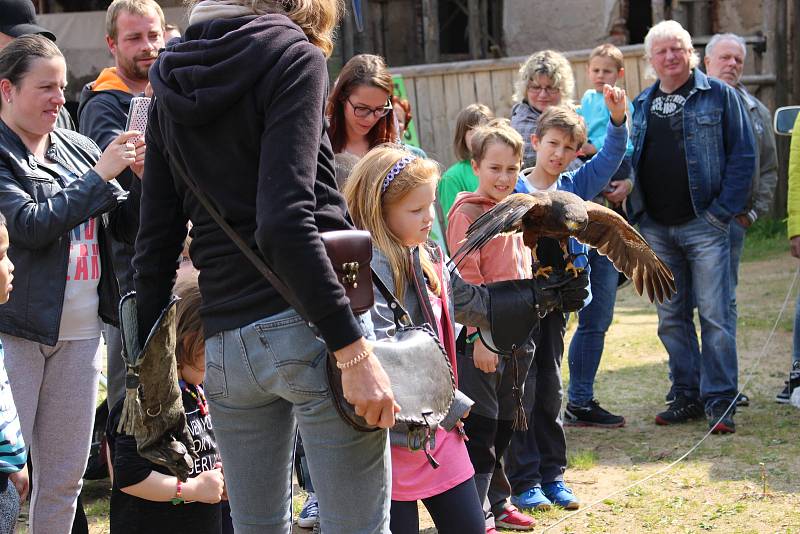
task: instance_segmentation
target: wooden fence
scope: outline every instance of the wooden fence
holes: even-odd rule
[[[451,165],[455,160],[452,147],[456,116],[463,107],[476,102],[484,103],[493,109],[496,116],[510,118],[514,86],[519,68],[527,56],[489,60],[479,60],[392,68],[392,75],[402,75],[407,95],[411,105],[418,138],[421,146],[429,156],[447,166]],[[762,72],[761,57],[762,51],[757,47],[765,41],[762,36],[746,37],[747,46],[752,46],[753,54],[748,54],[748,64],[742,81],[770,108],[774,105],[772,92],[761,93],[762,88],[773,89],[776,75]],[[631,100],[654,81],[646,78],[648,63],[644,56],[644,45],[620,46],[625,58],[625,77],[617,84],[626,89]],[[591,49],[563,53],[572,64],[576,85],[575,100],[579,101],[583,93],[590,87],[586,66]],[[708,39],[702,37],[695,39],[695,45],[701,49]]]
[[[490,106],[498,117],[510,117],[514,87],[519,67],[528,58],[523,56],[490,60],[481,60],[392,68],[393,75],[402,75],[413,115],[420,144],[429,156],[448,166],[456,160],[452,148],[456,117],[461,109],[470,104],[480,102]],[[647,66],[642,45],[621,46],[625,59],[625,79],[618,84],[634,96],[649,84],[643,77]],[[564,53],[572,64],[575,77],[577,101],[590,84],[587,79],[586,70],[590,49]]]

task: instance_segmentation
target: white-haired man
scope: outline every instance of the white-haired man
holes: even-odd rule
[[[777,181],[777,156],[775,139],[771,126],[771,114],[765,105],[747,91],[741,81],[747,51],[745,41],[738,35],[731,33],[715,34],[706,46],[704,62],[707,74],[723,81],[735,89],[748,113],[756,143],[755,148],[755,170],[750,191],[746,199],[744,211],[735,215],[730,225],[731,265],[731,326],[735,334],[737,314],[735,293],[738,283],[738,268],[746,230],[758,218],[769,214],[773,200]]]
[[[688,32],[676,21],[664,21],[651,28],[645,39],[645,51],[658,81],[635,98],[632,136],[634,148],[633,161],[636,183],[627,205],[632,222],[638,222],[645,238],[674,274],[678,292],[667,302],[658,305],[658,334],[668,353],[675,398],[669,408],[656,416],[656,423],[663,425],[681,423],[707,415],[713,433],[734,433],[733,407],[728,410],[738,391],[738,371],[735,336],[730,326],[730,254],[729,229],[732,218],[744,211],[754,169],[754,142],[747,115],[736,92],[725,83],[709,78],[696,67],[699,62]],[[693,316],[695,305],[699,311],[702,346],[698,343]]]

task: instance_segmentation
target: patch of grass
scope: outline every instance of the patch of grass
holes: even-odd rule
[[[584,470],[590,469],[596,465],[599,458],[597,452],[590,449],[585,450],[578,450],[570,452],[569,451],[567,464],[569,469]]]
[[[667,355],[656,334],[657,320],[654,307],[627,287],[619,292],[613,325],[606,336],[605,350],[595,385],[596,397],[606,409],[626,416],[626,427],[617,429],[567,428],[569,460],[565,480],[585,506],[599,498],[604,501],[554,527],[547,533],[664,533],[668,534],[718,532],[727,534],[800,533],[800,442],[797,431],[800,410],[773,402],[773,398],[787,376],[791,353],[793,305],[789,307],[764,357],[756,364],[798,264],[788,253],[783,221],[759,221],[747,234],[738,294],[739,318],[738,336],[740,384],[753,375],[746,388],[752,405],[736,412],[737,433],[731,436],[712,436],[676,467],[624,492],[608,496],[666,466],[695,444],[708,430],[704,420],[662,428],[653,423],[654,414],[664,409],[664,396],[669,387]],[[100,484],[92,483],[87,504],[92,534],[108,531],[107,494]],[[570,513],[556,508],[545,512],[532,512],[538,533]],[[433,525],[424,507],[420,506],[421,533],[434,534]],[[296,490],[293,506],[296,515],[304,501],[305,495]],[[568,382],[568,365],[565,357],[563,365],[565,389]],[[567,348],[575,326],[572,322],[564,342]]]
[[[786,219],[759,219],[747,230],[742,257],[742,261],[745,262],[767,259],[781,253],[788,253],[787,224]]]

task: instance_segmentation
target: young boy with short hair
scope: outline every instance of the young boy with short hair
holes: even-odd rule
[[[604,347],[605,334],[612,322],[619,274],[608,259],[598,254],[596,250],[589,250],[588,257],[591,272],[592,302],[578,313],[578,326],[570,344],[568,361],[570,370],[570,379],[568,391],[568,403],[564,413],[564,424],[568,426],[587,426],[613,428],[625,426],[625,418],[605,410],[594,397],[594,383]],[[587,67],[588,76],[593,86],[583,96],[579,112],[586,120],[588,140],[583,149],[588,155],[594,155],[605,143],[609,112],[604,102],[603,89],[605,83],[613,87],[624,74],[624,56],[618,48],[610,44],[603,44],[592,50]],[[614,209],[619,208],[632,187],[631,168],[632,142],[628,140],[625,156],[618,170],[611,180],[608,189],[593,199],[598,203]],[[629,102],[628,109],[631,115],[634,109]]]
[[[511,442],[506,466],[512,490],[512,503],[521,508],[534,509],[548,509],[554,504],[567,509],[578,509],[579,501],[563,481],[566,464],[566,442],[560,416],[563,393],[560,367],[563,354],[566,319],[563,313],[553,312],[541,319],[538,335],[534,335],[535,353],[524,387],[524,404],[530,427],[526,432],[517,432]],[[537,154],[536,165],[518,180],[516,192],[562,190],[571,192],[586,200],[592,199],[602,191],[617,170],[624,155],[628,132],[625,124],[626,100],[624,90],[605,85],[603,89],[604,101],[610,113],[604,146],[589,162],[576,170],[564,172],[586,140],[586,126],[576,112],[565,106],[551,106],[541,116],[531,140]],[[540,266],[551,266],[558,270],[564,269],[570,259],[576,267],[587,268],[587,247],[571,239],[569,245],[570,257],[565,258],[557,240],[543,238],[538,241],[537,253]]]
[[[3,342],[0,342],[0,532],[14,532],[21,503],[26,498],[29,485],[27,466],[27,451],[4,362]],[[0,214],[0,304],[7,303],[13,288],[12,283],[14,266],[7,254],[9,246],[9,236],[4,215]]]
[[[506,358],[500,358],[484,346],[475,333],[475,329],[467,329],[467,343],[462,332],[457,346],[459,389],[475,401],[468,418],[464,420],[464,427],[469,439],[466,444],[475,472],[475,481],[479,496],[487,514],[487,532],[494,532],[495,524],[499,527],[527,530],[533,529],[533,519],[509,505],[500,506],[494,516],[489,512],[487,498],[488,487],[495,467],[506,449],[511,438],[515,409],[513,389],[524,378],[533,355],[532,347],[518,351],[517,377]],[[448,213],[447,242],[450,251],[458,250],[468,228],[479,217],[513,192],[520,170],[523,151],[523,139],[505,119],[495,119],[485,125],[474,128],[470,144],[472,169],[479,180],[475,192],[460,192]],[[460,276],[466,281],[475,284],[530,278],[530,251],[523,244],[521,234],[496,237],[479,250],[465,257],[459,265]]]

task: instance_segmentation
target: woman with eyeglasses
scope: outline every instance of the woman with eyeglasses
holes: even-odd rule
[[[532,54],[520,68],[513,97],[516,104],[512,107],[511,118],[511,126],[520,133],[524,141],[523,168],[533,167],[536,162],[536,154],[531,144],[531,136],[535,131],[539,116],[550,106],[565,104],[571,104],[575,86],[574,78],[570,63],[561,53],[551,50],[544,50]]]
[[[372,148],[382,143],[396,141],[397,135],[391,98],[393,93],[392,77],[382,57],[368,54],[360,54],[350,59],[343,68],[328,99],[327,112],[330,121],[329,134],[334,154],[346,153],[361,158]]]
[[[382,143],[396,141],[398,134],[396,129],[392,103],[393,85],[391,75],[382,57],[368,54],[361,54],[353,57],[343,67],[328,98],[326,111],[330,122],[328,132],[334,154],[336,183],[341,191],[355,164],[372,148]],[[319,519],[319,508],[305,453],[302,439],[297,439],[295,453],[295,467],[300,485],[308,494],[297,520],[299,527],[312,528]]]

